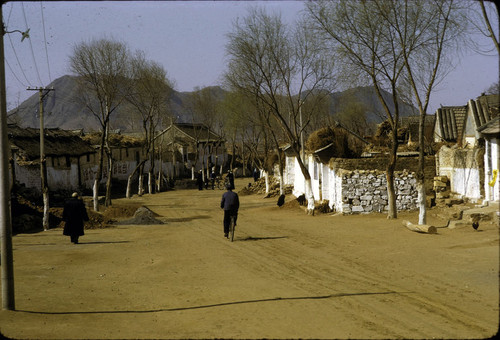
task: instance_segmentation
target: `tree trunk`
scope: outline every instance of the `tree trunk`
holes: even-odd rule
[[[397,159],[397,150],[398,146],[397,133],[397,125],[393,128],[392,135],[392,141],[390,158],[389,163],[387,167],[386,174],[387,185],[388,203],[389,209],[387,219],[393,219],[397,218],[397,211],[395,190],[394,181],[394,173],[396,165]],[[394,121],[394,124],[397,124],[397,121]]]
[[[279,171],[279,185],[280,195],[283,195],[284,193],[284,171],[282,161],[282,156],[279,150],[278,151],[277,155],[278,153]]]
[[[418,201],[419,211],[419,224],[426,224],[426,200],[425,179],[425,175],[424,171],[425,167],[425,137],[424,133],[425,127],[425,112],[420,112],[419,122],[419,160],[417,174]]]
[[[153,193],[153,175],[151,171],[151,169],[149,169],[148,174],[148,193],[151,194]]]
[[[418,224],[421,225],[425,225],[426,223],[426,192],[424,184],[426,184],[419,181],[417,183],[418,196],[419,216]]]
[[[403,225],[407,227],[408,229],[416,232],[433,234],[437,234],[437,229],[435,226],[425,225],[426,224],[420,225],[415,225],[408,221],[403,221]]]
[[[126,198],[131,198],[131,186],[133,174],[131,174],[128,176],[127,183],[126,194]]]
[[[112,176],[112,172],[113,160],[110,152],[108,156],[108,177],[106,183],[106,188],[105,205],[106,207],[111,206],[111,196]]]
[[[265,181],[266,192],[265,190],[266,197],[269,193],[269,187],[270,189],[269,180],[269,176],[268,171],[264,170],[263,172],[265,180]]]
[[[145,161],[143,161],[136,165],[136,166],[133,172],[128,176],[127,183],[126,198],[130,198],[131,197],[132,179],[134,175],[135,175],[137,171]]]
[[[143,162],[139,168],[139,175],[138,180],[139,178],[138,187],[138,195],[141,196],[144,194],[144,189],[143,176],[143,172],[144,164]]]
[[[308,205],[307,206],[307,213],[311,215],[314,215],[315,206],[315,202],[312,187],[312,182],[310,176],[308,177],[310,178],[305,179],[305,194],[307,201]]]
[[[313,194],[311,177],[309,171],[299,153],[297,149],[293,149],[296,158],[302,173],[304,177],[305,183],[305,196],[307,200],[308,204],[307,209],[307,214],[312,215],[314,215],[315,205],[314,194]]]
[[[43,217],[42,223],[43,225],[44,231],[49,230],[49,191],[47,187],[46,186],[43,190],[43,200],[44,204]]]
[[[104,150],[106,139],[106,125],[102,126],[99,154],[98,168],[95,176],[93,188],[93,201],[94,211],[98,212],[98,195],[100,182],[102,178],[102,173],[104,157]]]
[[[98,193],[99,181],[97,177],[94,179],[93,192],[93,203],[94,211],[98,212]]]

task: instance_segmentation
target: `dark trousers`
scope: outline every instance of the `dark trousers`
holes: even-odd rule
[[[70,238],[71,238],[71,242],[74,243],[78,243],[79,236],[77,235],[71,235]]]
[[[231,210],[224,210],[224,221],[223,219],[224,232],[225,234],[229,233],[229,229],[231,220],[231,216],[234,216],[235,222],[235,227],[236,225],[237,215],[237,211]]]

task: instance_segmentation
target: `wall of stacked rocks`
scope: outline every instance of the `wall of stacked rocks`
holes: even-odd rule
[[[385,171],[377,170],[342,170],[337,173],[342,178],[342,207],[336,207],[344,213],[360,213],[383,212],[389,209],[388,203],[387,184]],[[418,197],[417,186],[416,173],[405,170],[403,171],[395,171],[395,183],[396,205],[398,210],[414,210],[418,209],[417,202]]]

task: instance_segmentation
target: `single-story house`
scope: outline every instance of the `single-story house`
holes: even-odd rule
[[[210,165],[217,167],[226,163],[228,159],[224,139],[213,131],[203,124],[179,123],[174,123],[156,135],[157,146],[166,153],[169,152],[173,159],[167,160],[175,166],[175,176],[191,176],[192,172],[207,168]]]
[[[499,95],[482,95],[474,100],[469,100],[466,106],[443,107],[438,109],[436,113],[435,141],[456,143],[452,148],[444,146],[438,151],[436,163],[437,167],[436,171],[439,176],[447,176],[450,180],[450,188],[452,193],[477,201],[488,196],[486,183],[488,178],[492,179],[493,169],[493,163],[488,161],[487,157],[492,157],[495,149],[494,119],[499,115]],[[485,157],[482,156],[483,144],[486,148]],[[481,131],[490,131],[485,134]]]
[[[50,190],[76,190],[85,185],[84,175],[96,162],[96,154],[94,149],[78,135],[70,131],[54,128],[44,129],[44,151],[46,159],[47,175],[47,184]],[[30,188],[41,189],[40,163],[40,130],[33,128],[21,128],[16,125],[8,125],[7,131],[9,142],[11,146],[11,180]]]

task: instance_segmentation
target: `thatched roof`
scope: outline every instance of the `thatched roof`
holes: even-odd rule
[[[45,129],[44,138],[44,150],[46,156],[79,156],[94,153],[95,151],[89,144],[72,131],[62,130],[56,128]],[[9,125],[7,130],[8,134],[8,138],[11,145],[11,149],[15,149],[17,154],[26,161],[39,159],[40,155],[40,130],[33,128],[21,128],[15,125]]]
[[[126,135],[111,133],[109,136],[109,145],[114,148],[137,147],[142,147],[144,144],[144,138],[140,138],[132,135]],[[100,143],[101,133],[99,132],[97,133],[92,133],[86,135],[82,138],[90,144],[99,147]]]

